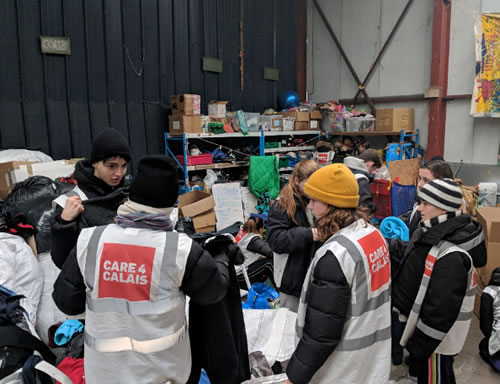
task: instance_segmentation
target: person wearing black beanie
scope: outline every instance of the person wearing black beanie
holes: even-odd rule
[[[119,208],[114,223],[105,226],[83,229],[75,248],[71,253],[54,285],[53,299],[60,310],[71,316],[86,312],[85,343],[85,376],[89,383],[158,383],[162,382],[187,383],[191,372],[192,356],[188,326],[185,313],[186,296],[191,297],[190,305],[209,306],[216,305],[229,295],[228,289],[234,276],[234,261],[245,259],[238,246],[233,244],[234,238],[222,235],[210,240],[204,249],[185,234],[174,231],[174,221],[169,218],[178,194],[177,166],[173,159],[162,156],[147,156],[140,161],[136,175],[131,184],[130,196]],[[239,383],[249,378],[248,353],[239,288],[235,308],[240,314],[239,330],[244,336],[246,374],[233,380],[220,380],[210,377],[212,383]],[[223,332],[216,333],[222,350],[228,350],[234,326],[231,322]],[[222,372],[234,372],[235,368],[231,360],[225,359],[218,362]],[[198,344],[204,340],[200,337],[196,340]]]
[[[127,190],[123,188],[125,177],[131,157],[129,147],[124,137],[116,130],[112,128],[105,128],[96,135],[93,141],[90,158],[79,161],[75,166],[73,178],[77,183],[77,187],[54,200],[53,204],[56,210],[56,214],[52,229],[52,245],[51,256],[57,267],[61,268],[69,253],[74,246],[82,228],[107,224],[113,221],[118,207],[127,196]]]

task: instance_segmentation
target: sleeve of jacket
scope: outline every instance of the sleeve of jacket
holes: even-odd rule
[[[491,335],[494,318],[493,306],[494,298],[489,294],[485,292],[481,295],[480,306],[480,328],[485,337],[489,338]]]
[[[57,207],[57,213],[52,225],[51,242],[51,256],[54,263],[61,270],[66,260],[66,259],[74,247],[76,245],[79,233],[78,223],[78,219],[73,221],[66,221],[61,218],[62,209]]]
[[[359,180],[358,178],[359,194],[359,205],[367,205],[367,204],[372,202],[372,196],[370,190],[370,184],[368,179],[364,178],[360,178]]]
[[[460,252],[453,252],[436,262],[429,283],[428,289],[421,308],[420,315],[420,319],[424,326],[436,331],[434,336],[445,335],[451,328],[455,322],[460,312],[461,306],[467,290],[468,272],[471,266],[470,259],[464,254]],[[430,357],[442,341],[443,337],[432,337],[428,332],[424,333],[417,324],[414,334],[409,340],[406,347],[410,353],[418,359],[426,359]]]
[[[201,305],[208,305],[216,303],[224,297],[230,284],[229,271],[229,257],[223,252],[213,256],[209,252],[205,250],[198,243],[193,242],[187,261],[185,272],[181,287],[182,291],[194,301]]]
[[[59,275],[54,284],[54,289],[52,296],[57,307],[65,314],[74,316],[85,312],[86,296],[86,286],[76,258],[76,246],[70,253]]]
[[[272,258],[273,256],[273,252],[269,245],[261,238],[258,236],[254,236],[250,241],[247,247],[248,250],[255,253],[259,254],[268,258]]]
[[[291,382],[295,384],[308,383],[317,370],[321,367],[337,346],[341,338],[346,317],[351,291],[337,258],[329,251],[317,264],[314,271],[312,283],[308,295],[308,304],[303,335],[287,367],[286,373]]]
[[[277,253],[288,253],[300,251],[306,249],[313,241],[313,237],[311,228],[299,226],[292,226],[293,224],[292,220],[274,203],[269,212],[267,224],[268,242],[271,249]]]

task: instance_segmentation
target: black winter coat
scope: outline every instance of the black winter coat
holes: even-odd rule
[[[308,383],[312,377],[321,367],[333,352],[342,338],[343,329],[351,296],[351,291],[338,260],[332,252],[328,251],[317,263],[313,273],[313,278],[308,295],[308,307],[307,320],[304,327],[304,335],[297,347],[287,367],[287,375],[294,384]]]
[[[310,225],[304,208],[296,197],[296,206],[295,223],[288,216],[286,212],[282,211],[276,202],[272,203],[269,213],[267,223],[267,238],[269,245],[274,252],[280,254],[289,254],[279,289],[286,294],[300,297],[302,287],[307,271],[316,249]]]
[[[358,184],[359,192],[359,201],[358,206],[365,206],[370,209],[371,212],[375,212],[377,206],[373,202],[373,198],[370,189],[370,182],[371,184],[370,175],[366,172],[354,169],[351,169],[357,180]],[[361,177],[355,175],[362,175]]]
[[[434,226],[425,232],[420,228],[415,231],[404,252],[401,266],[395,277],[392,287],[392,304],[404,315],[408,317],[418,292],[424,271],[426,258],[433,245],[437,245],[442,239],[459,246],[474,239],[479,241],[474,247],[468,251],[473,260],[477,259],[481,264],[481,253],[485,251],[484,241],[479,225],[471,220],[469,215],[463,214]],[[420,313],[420,319],[428,326],[444,333],[449,331],[457,319],[467,288],[468,272],[471,267],[470,259],[463,252],[453,252],[438,260],[435,264],[424,301]],[[417,328],[405,347],[418,360],[427,359],[434,352],[441,342],[424,334]],[[390,251],[394,251],[393,243]]]
[[[55,219],[52,225],[52,242],[51,253],[52,259],[57,267],[61,269],[66,259],[76,244],[80,232],[84,228],[109,224],[113,222],[118,208],[128,196],[128,191],[123,188],[124,180],[116,187],[109,186],[105,182],[93,175],[94,169],[89,160],[82,160],[76,164],[73,177],[78,183],[78,187],[85,193],[88,198],[83,204],[85,211],[73,221],[66,221],[61,218],[63,207],[57,206]]]
[[[259,236],[254,236],[250,241],[246,247],[248,251],[256,253],[271,259],[273,258],[273,252],[268,243],[265,241]]]

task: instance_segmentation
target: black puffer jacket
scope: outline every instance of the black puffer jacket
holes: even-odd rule
[[[265,241],[259,236],[254,236],[250,241],[246,247],[248,251],[256,253],[272,259],[273,257],[273,252],[268,243]]]
[[[448,241],[458,246],[463,245],[472,257],[474,264],[483,262],[485,249],[484,240],[480,226],[471,220],[469,215],[463,214],[432,227],[426,233],[420,228],[415,231],[405,250],[401,266],[393,282],[392,291],[392,303],[404,316],[409,316],[412,307],[417,295],[425,268],[425,260],[431,248],[442,240]],[[457,318],[467,289],[468,272],[471,267],[470,259],[463,252],[453,252],[436,262],[432,274],[424,301],[420,313],[420,319],[428,326],[441,332],[446,333],[450,330]],[[439,345],[442,341],[429,337],[417,328],[405,347],[418,359],[427,359]],[[393,248],[391,243],[391,253]]]
[[[271,206],[268,217],[267,224],[267,236],[268,242],[273,252],[280,254],[288,254],[288,257],[279,289],[286,294],[300,297],[303,283],[310,263],[316,249],[313,240],[312,230],[305,212],[305,207],[301,205],[299,200],[295,198],[296,205],[295,224],[275,201]]]
[[[55,265],[61,268],[72,249],[76,244],[79,233],[84,228],[109,224],[114,220],[118,206],[128,197],[128,192],[124,185],[124,178],[118,187],[111,187],[94,175],[94,169],[89,160],[82,160],[76,164],[73,177],[78,183],[78,187],[84,192],[88,199],[83,203],[85,211],[73,221],[66,221],[61,218],[63,207],[57,206],[55,219],[52,225],[52,240],[51,255]]]

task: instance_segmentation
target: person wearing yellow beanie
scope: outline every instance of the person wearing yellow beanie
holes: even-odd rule
[[[391,314],[390,291],[391,278],[389,253],[387,244],[379,231],[367,222],[366,208],[359,207],[358,183],[353,173],[344,164],[333,164],[322,168],[312,174],[304,186],[304,192],[310,199],[308,207],[315,217],[319,240],[325,242],[316,252],[305,278],[298,308],[296,329],[299,342],[286,369],[288,379],[285,384],[318,383],[369,383],[380,384],[388,382],[391,364]]]
[[[342,208],[356,208],[359,202],[358,185],[356,178],[350,169],[342,164],[331,164],[313,173],[304,186],[304,192],[312,199],[317,200],[332,206]]]

